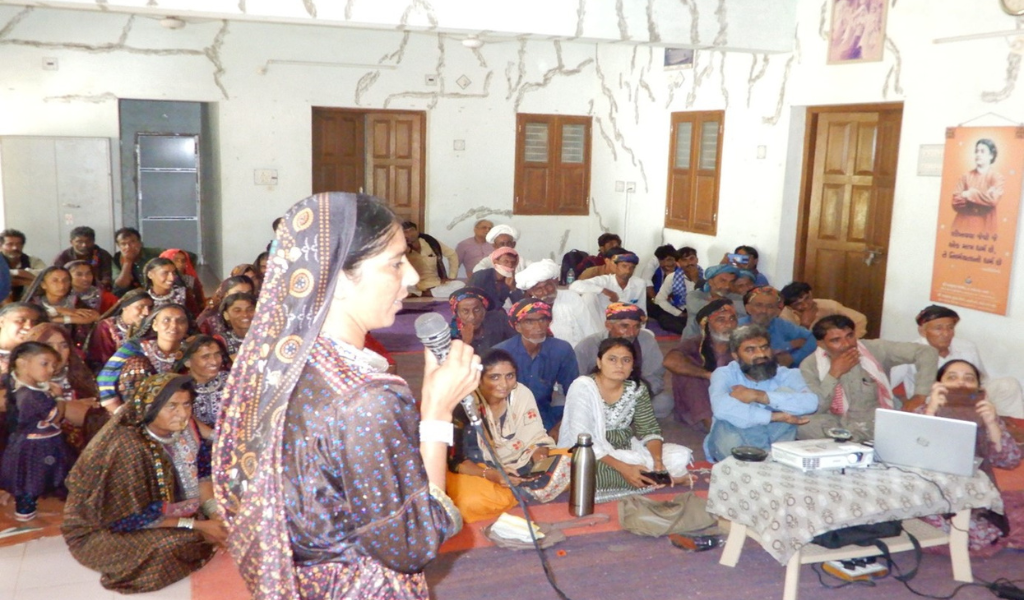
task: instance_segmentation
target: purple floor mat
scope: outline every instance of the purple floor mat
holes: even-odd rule
[[[372,335],[390,352],[419,352],[423,350],[423,346],[415,334],[414,324],[416,319],[423,314],[430,312],[436,312],[444,316],[446,321],[451,320],[452,314],[448,301],[438,301],[430,303],[421,302],[409,303],[403,303],[403,308],[398,314],[393,325],[387,328],[373,331]]]

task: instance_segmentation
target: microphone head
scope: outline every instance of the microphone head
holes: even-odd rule
[[[445,320],[443,316],[438,313],[432,312],[420,315],[415,321],[414,326],[417,337],[423,340],[431,339],[443,333],[449,332],[449,325]]]

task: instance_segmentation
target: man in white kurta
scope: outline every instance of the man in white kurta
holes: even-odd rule
[[[605,310],[613,302],[631,303],[647,313],[646,281],[633,275],[640,259],[633,253],[621,253],[610,258],[613,273],[575,281],[570,285],[569,290],[577,293],[583,298],[595,321],[603,323]]]

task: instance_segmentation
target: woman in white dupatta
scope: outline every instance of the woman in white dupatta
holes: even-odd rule
[[[559,432],[559,447],[572,447],[580,434],[587,433],[592,436],[595,455],[598,460],[597,486],[598,492],[611,490],[646,491],[660,487],[645,472],[668,472],[675,483],[685,479],[692,452],[682,445],[664,443],[660,428],[654,415],[649,392],[644,384],[630,379],[635,357],[632,344],[624,338],[608,338],[599,345],[596,366],[591,375],[581,376],[573,382],[567,393],[565,411]]]

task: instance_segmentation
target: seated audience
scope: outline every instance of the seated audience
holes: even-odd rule
[[[78,303],[101,314],[107,311],[118,301],[118,297],[108,291],[102,289],[95,285],[91,267],[84,261],[73,261],[65,265],[71,278],[71,294],[78,298]]]
[[[128,338],[132,337],[136,329],[149,314],[154,302],[144,289],[135,289],[125,293],[113,307],[101,316],[90,335],[87,347],[86,359],[90,369],[95,373],[99,371]]]
[[[597,254],[590,256],[577,264],[575,269],[577,280],[588,268],[604,266],[606,260],[606,252],[613,248],[621,247],[621,239],[617,234],[609,233],[605,233],[600,235],[597,241],[598,245],[598,250]]]
[[[12,297],[17,300],[21,299],[24,289],[33,282],[38,273],[45,269],[46,265],[40,258],[27,255],[23,251],[27,239],[24,233],[15,229],[6,229],[0,232],[0,250],[9,268],[12,288]]]
[[[184,306],[191,318],[195,318],[201,312],[201,308],[191,290],[186,287],[179,277],[174,264],[170,259],[158,257],[147,262],[143,270],[147,290],[154,302],[154,309],[167,304],[174,304]]]
[[[800,370],[809,388],[818,396],[818,408],[808,424],[799,426],[798,435],[799,439],[818,439],[827,437],[825,431],[831,428],[843,428],[850,431],[855,442],[873,440],[875,409],[880,408],[897,409],[888,375],[895,366],[901,364],[914,364],[917,368],[916,379],[919,393],[906,403],[911,408],[924,401],[920,391],[928,389],[935,376],[937,352],[927,345],[879,340],[859,340],[855,337],[853,321],[844,315],[833,315],[821,319],[814,325],[812,332],[818,343],[813,355],[801,363]]]
[[[681,481],[687,476],[687,466],[691,460],[691,450],[680,445],[663,443],[660,427],[655,417],[646,386],[630,378],[633,370],[634,355],[633,344],[623,338],[608,338],[599,344],[596,364],[583,366],[592,373],[578,377],[572,384],[566,398],[565,413],[558,437],[558,447],[569,448],[576,444],[580,433],[591,434],[595,456],[598,460],[596,479],[597,491],[630,490],[642,493],[661,486],[641,473],[646,472],[668,472],[675,483]]]
[[[615,275],[616,271],[613,259],[620,254],[629,254],[631,252],[617,245],[610,247],[600,255],[604,262],[598,265],[589,267],[582,271],[576,280],[585,280],[604,275]]]
[[[518,380],[528,387],[533,394],[542,418],[545,430],[550,432],[561,422],[564,405],[553,405],[555,385],[560,385],[563,394],[580,373],[572,347],[568,342],[549,336],[549,327],[552,321],[551,305],[533,298],[526,298],[513,305],[509,312],[510,322],[518,334],[493,347],[508,352],[516,362]]]
[[[686,324],[687,316],[685,304],[687,293],[694,289],[693,282],[683,273],[683,269],[676,263],[676,254],[669,245],[656,248],[655,255],[659,262],[659,268],[655,272],[647,289],[648,306],[651,317],[655,319],[663,329],[676,333],[681,334]]]
[[[88,307],[72,293],[71,275],[64,267],[48,267],[42,271],[25,293],[25,301],[38,305],[45,311],[50,320],[61,323],[68,328],[77,347],[81,348],[85,343],[93,324],[99,320],[100,313]]]
[[[736,277],[733,282],[731,291],[741,297],[745,296],[747,292],[748,292],[756,287],[756,276],[752,271],[745,269],[739,269]]]
[[[734,250],[734,254],[748,257],[745,262],[741,259],[735,260],[731,260],[728,253],[724,256],[722,262],[723,264],[730,263],[738,269],[751,271],[755,275],[754,286],[759,287],[769,286],[770,284],[766,276],[758,270],[759,254],[757,250],[751,246],[747,245],[740,245]]]
[[[127,404],[88,446],[67,478],[68,498],[61,530],[73,557],[83,565],[102,574],[100,582],[105,588],[124,593],[154,592],[184,578],[204,565],[226,541],[227,533],[213,498],[209,446],[199,437],[191,419],[194,390],[191,378],[167,373],[147,378]]]
[[[85,226],[79,226],[72,229],[70,233],[70,247],[64,250],[55,258],[53,266],[61,267],[75,260],[85,260],[92,267],[94,274],[94,281],[103,289],[112,291],[112,258],[109,252],[95,244],[95,232],[92,228]]]
[[[695,315],[706,305],[713,300],[721,298],[727,298],[731,300],[738,317],[746,316],[742,297],[735,294],[731,291],[733,282],[737,277],[738,269],[730,264],[723,264],[710,267],[705,271],[705,283],[702,289],[697,289],[687,294],[686,309],[688,314]],[[695,320],[691,320],[684,330],[682,338],[700,336],[698,324]]]
[[[670,244],[666,244],[656,248],[654,254],[641,262],[636,271],[636,275],[648,283],[648,300],[652,301],[666,275],[675,269],[677,252],[674,246]],[[663,264],[667,265],[666,260],[658,256],[671,256],[672,261],[668,271],[662,272]],[[655,277],[659,277],[656,282]]]
[[[515,248],[520,235],[518,230],[510,225],[504,224],[493,226],[486,236],[486,241],[492,245],[495,250],[504,247]],[[479,271],[493,267],[494,265],[489,255],[480,260],[473,269],[473,273]],[[520,260],[516,268],[517,273],[522,271],[525,267],[526,260]]]
[[[71,466],[72,451],[64,439],[60,425],[65,410],[56,401],[60,394],[59,385],[50,382],[60,362],[57,351],[42,342],[26,341],[14,348],[10,355],[10,372],[5,378],[4,386],[10,399],[7,421],[12,430],[0,464],[0,487],[9,491],[15,500],[15,520],[28,521],[35,518],[38,498],[46,493],[63,491],[63,481]]]
[[[744,297],[744,305],[748,316],[739,320],[739,325],[755,324],[765,328],[769,334],[772,349],[779,364],[784,367],[799,366],[804,359],[812,353],[817,346],[811,331],[778,318],[782,308],[782,301],[778,291],[770,287],[759,287],[748,291]]]
[[[191,258],[187,252],[181,249],[171,248],[159,254],[160,258],[170,259],[173,263],[177,272],[179,278],[187,289],[191,291],[197,305],[201,307],[205,306],[206,301],[205,294],[203,287],[197,272],[194,267]],[[262,277],[262,271],[258,262],[254,266]]]
[[[996,407],[997,415],[1019,419],[1024,418],[1024,396],[1020,383],[1016,378],[1008,377],[991,379],[986,372],[976,345],[971,341],[955,336],[955,331],[960,319],[958,313],[949,308],[937,305],[931,305],[920,311],[916,318],[920,336],[914,343],[931,345],[938,353],[938,366],[940,367],[952,360],[964,360],[974,365],[986,380],[985,389],[988,400]],[[902,383],[906,397],[914,396],[916,391],[915,385],[916,373],[913,365],[902,365],[893,369],[892,382],[894,389]]]
[[[516,282],[518,289],[524,291],[526,297],[538,299],[551,306],[552,318],[550,329],[553,336],[574,346],[586,336],[600,332],[603,328],[603,319],[596,319],[593,311],[589,310],[579,294],[569,290],[558,290],[557,279],[559,275],[559,266],[549,259],[543,259],[533,263],[521,272],[516,274]]]
[[[455,251],[440,242],[432,236],[419,232],[416,224],[407,220],[402,225],[408,248],[406,256],[419,276],[419,282],[410,291],[413,295],[430,296],[441,298],[449,296],[451,292],[465,285],[464,282],[453,279],[459,268],[459,261]],[[448,268],[443,264],[446,258],[448,262]]]
[[[629,252],[613,255],[610,263],[613,274],[603,275],[584,280],[577,280],[570,285],[569,289],[580,294],[584,301],[594,313],[596,320],[600,319],[608,305],[613,302],[621,302],[636,305],[642,310],[646,310],[646,285],[643,280],[633,275],[639,261],[636,255]]]
[[[247,263],[243,263],[235,266],[230,273],[230,278],[244,276],[249,279],[253,287],[252,293],[258,297],[262,282],[262,278],[258,270],[252,265]]]
[[[502,311],[507,300],[513,303],[523,298],[523,292],[517,289],[515,285],[515,274],[520,258],[516,250],[510,247],[501,247],[494,250],[490,256],[493,267],[476,271],[471,276],[468,285],[484,291],[490,301],[490,306],[489,310]]]
[[[486,238],[493,225],[492,221],[485,219],[481,219],[476,222],[473,229],[473,236],[461,241],[456,245],[455,250],[459,263],[463,266],[467,279],[471,276],[477,263],[496,249]]]
[[[211,439],[221,413],[222,403],[222,392],[230,371],[230,363],[227,359],[227,351],[219,340],[207,335],[200,334],[190,337],[183,345],[181,356],[173,371],[188,374],[194,380],[195,396],[192,409],[192,416],[195,420],[203,439]]]
[[[27,337],[28,341],[35,341],[48,345],[58,353],[59,361],[50,380],[60,388],[55,397],[63,412],[63,420],[60,424],[67,442],[76,452],[80,452],[105,423],[108,419],[108,414],[98,403],[98,389],[95,378],[74,346],[68,331],[59,325],[52,323],[42,323],[32,328]]]
[[[114,254],[112,262],[113,290],[114,295],[120,296],[133,289],[146,288],[146,282],[143,270],[149,261],[160,256],[161,250],[157,248],[148,248],[143,246],[141,234],[136,228],[125,227],[118,230],[115,234],[115,241],[119,250]]]
[[[483,371],[478,389],[474,393],[474,405],[480,414],[486,436],[498,459],[495,463],[483,439],[469,424],[469,420],[462,406],[456,407],[453,419],[455,426],[455,441],[451,450],[446,490],[467,523],[496,517],[518,504],[502,472],[506,474],[509,482],[537,502],[550,502],[568,487],[571,462],[564,450],[554,449],[555,441],[546,432],[539,414],[537,404],[529,388],[517,384],[517,369],[515,361],[507,352],[495,349],[484,355],[482,362]],[[533,469],[552,457],[552,462],[538,472]]]
[[[227,296],[238,293],[248,293],[256,296],[254,284],[248,276],[241,275],[230,277],[222,281],[213,295],[207,302],[207,306],[195,321],[200,332],[211,336],[224,335],[225,331],[224,322],[220,312],[220,305]]]
[[[1020,448],[997,415],[996,407],[987,397],[987,388],[982,388],[982,374],[976,366],[962,359],[950,359],[939,368],[937,375],[938,381],[932,385],[926,407],[918,407],[917,411],[934,416],[970,420],[979,424],[976,456],[983,460],[978,468],[996,485],[993,468],[1013,470],[1020,465],[1022,457]],[[1006,536],[1011,532],[1024,528],[1024,502],[1019,501],[1006,504],[1004,515],[987,509],[972,509],[968,533],[968,546],[970,553],[982,556],[991,556],[1006,546]],[[966,390],[978,392],[980,399],[974,408],[947,406],[947,393],[952,390]],[[935,515],[922,518],[929,524],[949,532],[952,526],[949,518]],[[1020,499],[1024,499],[1024,492],[1015,490],[1014,495]]]
[[[145,319],[135,335],[123,344],[108,361],[97,377],[100,393],[100,404],[110,412],[116,411],[125,401],[129,400],[142,380],[151,375],[173,372],[175,363],[180,357],[182,342],[191,331],[191,321],[185,308],[176,304],[165,304],[153,308],[151,314]]]
[[[695,317],[702,335],[682,339],[678,346],[665,355],[664,366],[672,375],[674,413],[677,420],[699,429],[705,434],[709,432],[712,424],[712,414],[709,392],[709,387],[712,374],[717,368],[726,366],[732,359],[728,344],[730,334],[737,326],[737,314],[729,298],[719,298],[704,306]]]
[[[804,282],[795,281],[783,287],[780,291],[785,307],[780,314],[780,318],[810,330],[817,321],[824,317],[836,314],[841,314],[851,319],[855,325],[855,335],[859,340],[867,334],[867,316],[853,309],[849,308],[834,300],[818,299],[813,297],[811,286]]]
[[[226,349],[229,361],[233,362],[251,325],[257,301],[256,297],[248,293],[236,293],[225,297],[221,304],[221,315],[224,322],[224,333],[220,338]]]
[[[496,345],[514,336],[515,332],[509,323],[508,315],[503,310],[490,310],[490,300],[484,291],[476,287],[468,286],[452,292],[449,301],[453,316],[451,322],[451,339],[459,339],[472,346],[475,352],[481,356]]]
[[[574,347],[578,365],[596,364],[597,349],[602,341],[611,337],[626,339],[633,344],[635,357],[631,379],[647,385],[656,418],[664,418],[672,413],[673,402],[671,394],[665,390],[665,370],[663,364],[664,359],[658,343],[653,333],[645,328],[646,316],[640,308],[632,304],[620,303],[611,303],[605,311],[605,331],[587,336]]]
[[[704,270],[699,264],[697,251],[691,247],[686,246],[681,248],[677,251],[676,262],[678,267],[682,269],[687,277],[694,285],[694,289],[699,289],[703,287],[705,276]]]
[[[26,340],[30,331],[37,324],[48,321],[46,314],[36,305],[22,302],[4,304],[0,309],[0,376],[6,375],[9,371],[10,352],[18,345]],[[2,453],[8,437],[8,428],[2,425],[7,423],[6,417],[8,408],[6,391],[0,385],[0,453]]]
[[[703,445],[708,461],[717,462],[729,457],[733,448],[740,446],[752,446],[768,451],[774,442],[795,440],[797,433],[797,427],[809,423],[808,415],[814,413],[818,403],[817,398],[804,381],[798,369],[790,369],[778,363],[771,345],[769,332],[760,324],[739,326],[729,336],[729,349],[734,361],[725,366],[716,369],[711,378],[709,392],[714,417],[712,427]]]

